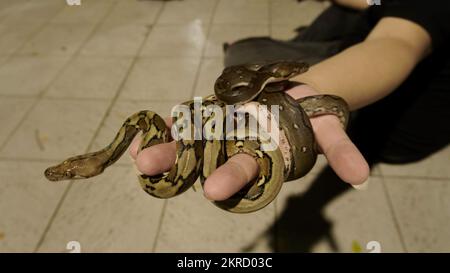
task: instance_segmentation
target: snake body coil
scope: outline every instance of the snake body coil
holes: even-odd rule
[[[230,212],[243,213],[259,210],[275,199],[284,182],[304,176],[315,164],[317,152],[313,130],[309,119],[316,116],[328,114],[336,115],[345,128],[348,118],[348,106],[340,97],[329,95],[310,96],[296,101],[284,93],[289,84],[289,78],[307,71],[308,67],[304,62],[280,62],[267,64],[253,64],[226,68],[215,83],[215,94],[204,98],[202,105],[203,109],[213,106],[224,111],[227,104],[238,105],[249,105],[248,102],[267,106],[278,105],[279,119],[275,122],[279,125],[280,143],[274,150],[261,149],[264,143],[260,136],[261,132],[250,132],[251,128],[247,125],[243,128],[246,138],[235,138],[239,133],[236,128],[231,132],[226,131],[225,118],[215,123],[214,127],[226,140],[209,137],[198,140],[192,136],[202,133],[202,128],[206,127],[217,116],[211,115],[202,115],[201,129],[196,127],[194,117],[195,108],[194,101],[189,101],[182,104],[190,110],[189,122],[191,138],[183,138],[176,141],[176,162],[168,172],[153,176],[139,175],[140,186],[150,195],[160,198],[169,198],[179,194],[191,187],[200,175],[202,184],[209,175],[229,158],[239,153],[246,153],[254,157],[260,168],[260,173],[256,179],[226,201],[214,202],[217,206]],[[168,129],[160,116],[151,111],[141,111],[127,118],[111,144],[99,151],[69,158],[57,165],[45,170],[45,176],[52,181],[87,178],[101,174],[105,168],[116,162],[126,150],[138,132],[142,132],[142,141],[139,150],[169,141]],[[173,118],[174,124],[186,117],[178,115]],[[258,137],[255,138],[246,137],[252,133]],[[246,119],[255,119],[249,114]],[[234,137],[227,137],[230,133]]]

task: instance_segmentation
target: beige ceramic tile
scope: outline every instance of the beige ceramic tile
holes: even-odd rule
[[[8,16],[9,15],[11,15],[20,12],[20,9],[23,9],[23,6],[29,1],[27,0],[2,0],[4,1],[0,1],[0,20],[2,20]]]
[[[94,142],[91,151],[99,150],[105,147],[112,141],[119,129],[127,118],[133,114],[142,110],[148,110],[153,111],[160,115],[162,118],[169,116],[173,106],[181,102],[179,101],[168,101],[164,102],[144,101],[122,101],[118,100],[114,105],[111,111],[102,125],[100,129],[99,133]],[[127,151],[119,160],[116,164],[125,164],[129,165],[133,164],[129,156]]]
[[[16,98],[0,98],[0,124],[2,128],[0,131],[0,147],[7,139],[7,138],[27,112],[32,105],[35,99],[30,99],[22,98],[24,99]]]
[[[133,56],[137,53],[139,48],[142,44],[149,30],[148,26],[132,24],[125,24],[115,22],[102,24],[81,50],[81,54],[91,56],[93,55],[98,56]]]
[[[369,189],[365,191],[359,191],[351,188],[351,192],[334,201],[325,211],[326,217],[335,223],[333,230],[333,234],[337,238],[337,242],[343,252],[353,252],[353,244],[357,241],[363,248],[363,252],[369,252],[366,245],[372,241],[379,242],[382,252],[403,252],[405,251],[402,245],[400,236],[394,221],[394,216],[388,204],[388,200],[381,184],[381,178],[369,177]]]
[[[7,59],[11,56],[7,55],[0,55],[0,68],[5,62],[6,64]]]
[[[184,25],[156,25],[152,30],[142,50],[141,55],[146,56],[178,57],[200,57],[202,52],[203,46],[206,40],[207,30],[199,21],[194,21]]]
[[[311,169],[309,173],[314,174],[319,173],[324,167],[328,166],[328,164],[326,158],[322,155],[321,154],[317,156],[317,159],[315,164],[312,169]]]
[[[120,99],[149,100],[167,100],[184,101],[190,99],[193,90],[193,86],[199,64],[199,58],[141,58],[136,63],[128,78],[124,88],[120,95]]]
[[[119,86],[123,81],[132,62],[132,58],[118,57],[91,57],[79,56],[69,64],[67,68],[62,72],[49,89],[44,96],[51,97],[74,98],[92,98],[111,99],[118,91]]]
[[[203,24],[207,25],[210,21],[214,7],[219,0],[186,0],[182,1],[171,1],[166,3],[162,12],[156,24],[183,24],[190,23],[194,21],[198,21]]]
[[[199,77],[195,88],[194,95],[204,97],[214,93],[214,85],[217,78],[221,73],[223,69],[223,58],[207,58],[203,59],[200,67]]]
[[[146,1],[124,0],[119,0],[111,12],[105,20],[105,23],[127,24],[131,24],[142,25],[151,24],[155,21],[156,17],[163,5],[163,3],[158,1]]]
[[[245,251],[260,252],[270,252],[266,238],[260,236],[265,229],[273,223],[275,210],[273,203],[262,210],[249,214],[235,214],[224,211],[215,206],[204,197],[201,187],[197,187],[197,193],[190,189],[181,195],[169,200],[166,209],[157,242],[155,252],[241,252]],[[252,248],[248,250],[250,244]]]
[[[11,137],[4,148],[0,151],[0,155],[4,157],[13,158],[52,159],[59,160],[79,154],[84,153],[90,141],[106,110],[108,102],[99,100],[95,101],[88,101],[54,100],[42,99],[30,113],[19,128]]]
[[[275,25],[289,25],[295,27],[305,25],[309,25],[325,8],[329,4],[325,3],[322,3],[318,1],[310,0],[300,2],[288,0],[271,0],[271,6],[270,4],[271,14],[271,23]]]
[[[49,221],[64,191],[66,184],[53,184],[46,180],[43,174],[44,169],[48,166],[48,163],[26,162],[17,162],[0,161],[0,213],[1,217],[0,226],[0,232],[3,236],[0,240],[0,252],[33,252]]]
[[[317,158],[316,164],[314,166],[311,170],[310,173],[312,174],[316,174],[320,173],[323,169],[325,167],[329,166],[328,162],[326,158],[323,154],[319,154]],[[370,171],[371,175],[378,176],[380,176],[381,175],[378,164],[374,166],[372,166]]]
[[[240,39],[251,37],[268,36],[269,34],[269,30],[267,25],[227,25],[212,25],[209,37],[208,36],[205,52],[206,57],[223,57],[223,45],[226,41],[226,43],[232,43]]]
[[[268,11],[269,5],[268,0],[220,0],[219,4],[217,8],[216,13],[213,19],[213,24],[263,24],[268,23],[268,17],[269,13]]]
[[[72,55],[83,43],[94,29],[94,24],[89,24],[80,23],[78,24],[49,24],[41,31],[29,41],[25,45],[19,52],[19,54],[27,54],[40,55],[44,54],[57,55]]]
[[[0,94],[6,95],[27,96],[35,96],[47,88],[49,84],[63,66],[67,62],[68,58],[64,57],[22,56],[16,56],[8,59],[0,68]]]
[[[450,252],[450,247],[450,180],[405,179],[391,178],[385,178],[386,184],[400,227],[408,252]]]
[[[69,23],[75,25],[82,23],[96,23],[100,21],[106,15],[110,12],[112,7],[116,5],[116,1],[112,0],[81,0],[82,4],[78,6],[74,5],[73,6],[67,5],[53,18],[52,18],[51,22],[56,23]]]
[[[372,165],[370,172],[371,170],[371,175],[376,176],[382,176],[382,174],[380,170],[380,166],[378,164],[373,166]]]
[[[380,164],[380,170],[384,176],[393,176],[414,177],[427,178],[425,177],[436,178],[450,178],[450,146],[447,147],[434,154],[427,158],[421,161],[414,163],[401,165],[385,164]]]
[[[7,24],[12,26],[19,23],[41,23],[47,21],[58,14],[63,8],[65,4],[65,1],[51,0],[44,1],[17,1],[18,3],[14,5],[10,5],[1,10],[0,14],[7,14],[2,22],[3,24]]]
[[[391,212],[379,178],[371,177],[368,191],[358,191],[344,184],[331,184],[344,182],[334,180],[331,176],[321,176],[321,181],[318,181],[317,174],[310,174],[300,180],[285,183],[277,200],[277,247],[278,251],[311,252],[355,252],[355,244],[361,247],[361,252],[367,252],[366,248],[367,242],[378,241],[381,245],[383,252],[403,252],[399,235],[394,223],[393,216]]]
[[[81,252],[150,252],[153,246],[163,206],[164,200],[155,198],[145,193],[140,187],[134,171],[131,167],[121,167],[115,166],[106,170],[102,175],[86,181],[75,181],[56,216],[42,245],[38,252],[67,252],[66,246],[69,241],[78,241],[81,246]]]
[[[7,55],[11,54],[15,52],[31,38],[38,30],[41,24],[34,23],[22,24],[17,24],[13,26],[4,25],[0,23],[0,35],[3,37],[0,40],[0,55]]]

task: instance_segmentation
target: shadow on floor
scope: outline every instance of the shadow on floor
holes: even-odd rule
[[[317,177],[308,190],[302,194],[290,196],[284,209],[279,215],[277,219],[272,226],[267,229],[261,236],[268,237],[270,247],[273,252],[311,252],[313,247],[322,239],[326,239],[334,252],[340,251],[332,235],[332,223],[326,219],[323,214],[324,207],[333,199],[352,187],[339,179],[330,167],[326,167]],[[256,240],[242,249],[241,252],[249,252],[253,250],[257,244]]]
[[[254,250],[258,242],[261,242],[257,238],[268,238],[270,247],[272,252],[312,252],[315,245],[320,241],[324,239],[329,243],[332,252],[343,252],[339,248],[332,234],[333,223],[326,219],[323,212],[326,206],[334,199],[349,190],[351,186],[340,179],[328,165],[321,172],[315,179],[308,190],[301,194],[293,195],[289,197],[283,211],[279,213],[275,222],[265,231],[261,234],[251,243],[240,250],[243,252],[250,252]],[[447,143],[438,148],[427,153],[402,162],[390,163],[400,165],[420,161],[440,150],[445,148]],[[371,169],[379,162],[386,162],[386,160],[375,160],[370,157],[366,158]]]

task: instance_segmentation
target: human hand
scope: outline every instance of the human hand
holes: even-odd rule
[[[317,143],[333,169],[342,180],[353,185],[361,185],[366,181],[369,175],[369,167],[363,156],[349,138],[343,129],[338,119],[332,115],[327,115],[313,118],[311,120]],[[242,188],[256,177],[259,172],[259,167],[256,161],[252,156],[245,154],[237,154],[229,159],[227,162],[218,168],[206,179],[204,187],[204,194],[209,199],[218,201],[227,199]],[[169,170],[175,162],[176,156],[176,149],[175,142],[166,143],[153,146],[145,149],[138,153],[140,138],[135,138],[130,148],[130,155],[135,161],[136,166],[139,171],[148,175],[155,175]],[[317,94],[319,93],[306,85],[299,85],[286,92],[295,99]],[[170,129],[171,123],[170,118],[165,120]]]

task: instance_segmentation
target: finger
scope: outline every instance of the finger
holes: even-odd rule
[[[330,165],[339,177],[346,182],[355,185],[359,185],[363,183],[368,179],[370,171],[368,164],[361,153],[349,138],[336,117],[332,115],[314,118],[311,121],[314,128],[317,141],[328,161]]]
[[[130,143],[129,154],[133,160],[136,160],[140,143],[141,143],[141,135],[139,134],[135,136],[131,144]]]
[[[172,141],[173,139],[171,133],[171,128],[173,124],[172,117],[168,117],[164,118],[164,120],[166,124],[167,128],[167,132],[169,136],[169,140]]]
[[[226,163],[222,165],[218,168],[206,179],[204,187],[204,194],[207,199],[220,201],[227,199],[244,187],[244,186],[255,178],[259,172],[259,166],[254,158],[247,154],[237,154],[229,159]]]
[[[154,175],[162,173],[168,171],[174,165],[176,158],[176,145],[174,141],[173,142],[160,144],[153,146],[149,147],[141,151],[137,155],[135,164],[138,170],[142,173],[149,175]]]
[[[172,117],[165,117],[164,120],[166,124],[167,128],[171,128],[173,124]]]
[[[136,160],[139,148],[140,142],[141,144],[141,135],[139,134],[135,136],[131,144],[130,145],[129,154],[133,160]],[[163,119],[166,124],[167,128],[171,128],[172,124],[172,119],[171,117],[167,117]],[[170,140],[172,140],[171,137]]]
[[[334,145],[326,154],[327,159],[330,165],[339,177],[344,181],[353,185],[360,185],[366,182],[368,178],[370,173],[370,169],[367,163],[362,155],[353,143],[347,138],[342,140]]]

